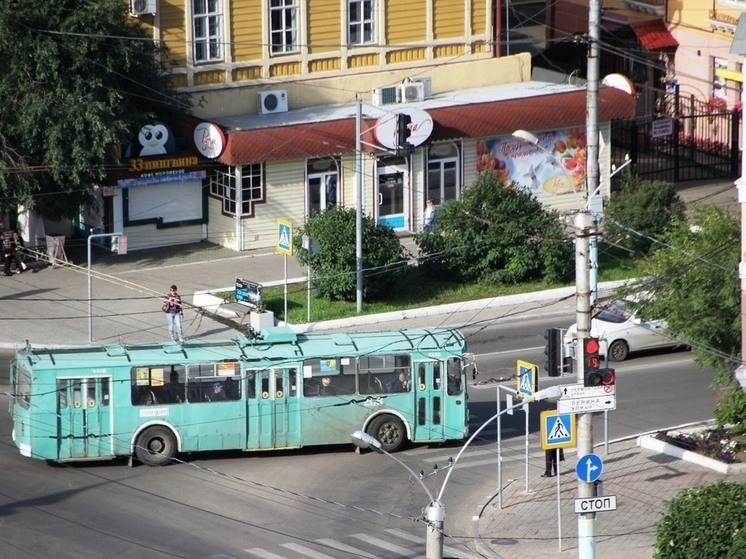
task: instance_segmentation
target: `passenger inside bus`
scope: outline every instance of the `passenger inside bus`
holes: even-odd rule
[[[212,394],[208,397],[209,401],[226,401],[227,397],[224,388],[224,384],[221,382],[214,382],[212,389]]]
[[[403,372],[400,372],[397,379],[386,384],[387,392],[392,393],[403,393],[409,391],[410,383],[407,374]]]
[[[330,395],[336,395],[337,393],[336,389],[331,383],[331,379],[328,377],[323,377],[321,383],[319,394],[323,396]]]

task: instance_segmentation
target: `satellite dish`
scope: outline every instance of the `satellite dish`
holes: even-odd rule
[[[632,81],[622,74],[615,73],[607,75],[602,81],[603,85],[619,89],[631,95],[636,94],[636,89]]]

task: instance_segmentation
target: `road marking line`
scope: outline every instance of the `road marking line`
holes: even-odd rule
[[[357,557],[362,557],[368,559],[380,559],[379,557],[368,553],[362,550],[328,538],[322,538],[315,541],[321,544],[348,553]]]

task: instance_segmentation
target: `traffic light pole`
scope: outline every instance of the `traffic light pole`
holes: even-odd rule
[[[591,308],[590,275],[590,239],[595,234],[593,221],[589,212],[584,211],[575,215],[576,241],[575,245],[576,253],[576,307],[577,341],[579,351],[576,351],[577,379],[580,384],[585,384],[585,363],[583,357],[582,344],[584,339],[590,337]],[[595,513],[578,514],[579,559],[593,559],[595,555]],[[579,458],[593,452],[592,414],[586,413],[578,415],[577,424],[577,454]],[[594,497],[594,484],[578,481],[578,498]]]

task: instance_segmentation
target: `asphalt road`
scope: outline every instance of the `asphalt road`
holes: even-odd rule
[[[0,509],[3,520],[3,543],[8,557],[177,557],[336,558],[364,556],[349,547],[383,559],[423,556],[425,525],[416,521],[427,501],[420,485],[385,455],[355,453],[351,446],[246,455],[241,452],[188,455],[181,464],[163,468],[129,467],[122,461],[57,466],[21,457],[11,440],[9,415],[0,413],[0,465],[4,473],[0,486]],[[713,375],[692,365],[689,352],[645,354],[618,365],[618,409],[609,413],[609,437],[614,438],[711,417],[715,396],[709,388]],[[496,412],[496,380],[515,372],[515,359],[541,363],[544,340],[541,334],[548,326],[567,324],[564,316],[525,318],[467,331],[481,371],[470,391],[471,430],[475,429]],[[496,426],[491,423],[464,453],[451,476],[442,497],[447,509],[446,532],[468,545],[471,537],[470,522],[477,503],[497,485]],[[547,404],[533,404],[530,411],[528,463],[525,442],[525,419],[521,411],[502,417],[503,478],[521,479],[525,468],[544,468],[538,437],[538,414]],[[461,450],[461,443],[413,448],[397,454],[414,471],[432,472],[436,463],[441,473],[424,480],[433,491],[441,489],[448,460]],[[0,381],[6,391],[8,352],[0,353]],[[594,423],[597,444],[604,440],[603,414],[598,414]],[[446,543],[465,557],[474,556],[449,538]],[[542,384],[576,382],[571,378],[549,379],[541,377]],[[0,404],[7,406],[7,396],[3,395]]]

